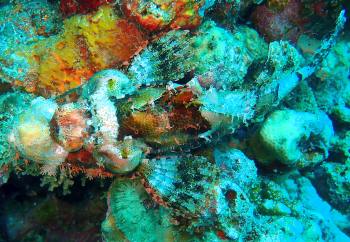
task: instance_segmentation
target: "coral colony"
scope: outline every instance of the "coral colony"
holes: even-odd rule
[[[346,22],[349,5],[349,0],[100,0],[0,0],[0,241],[34,241],[179,242],[260,241],[265,242],[311,241],[350,242],[350,28]]]

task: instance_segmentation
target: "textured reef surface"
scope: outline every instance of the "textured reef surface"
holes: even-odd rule
[[[350,4],[347,0],[0,0],[0,241],[69,242],[218,242],[223,241],[292,242],[350,242],[350,25],[347,21]]]

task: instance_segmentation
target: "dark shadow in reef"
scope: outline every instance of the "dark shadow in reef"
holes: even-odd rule
[[[106,194],[110,181],[108,180],[102,182],[97,180],[91,181],[86,181],[85,186],[82,186],[80,177],[76,178],[73,185],[70,190],[72,194],[66,195],[62,194],[61,189],[57,189],[53,192],[48,191],[47,187],[40,187],[41,182],[39,177],[25,176],[20,177],[12,176],[7,183],[0,188],[0,241],[14,241],[18,242],[35,241],[41,241],[90,242],[101,241],[100,226],[105,217],[107,209],[106,198]]]

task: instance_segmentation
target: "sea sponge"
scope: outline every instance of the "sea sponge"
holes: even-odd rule
[[[47,163],[60,164],[66,159],[68,152],[64,150],[64,148],[58,144],[52,139],[50,131],[49,123],[52,118],[57,107],[57,104],[51,100],[46,100],[40,97],[33,100],[30,107],[22,113],[17,116],[14,124],[13,129],[9,135],[9,139],[24,158],[29,159],[42,164]]]
[[[282,164],[293,167],[301,168],[316,164],[324,160],[328,155],[328,149],[330,145],[330,141],[334,135],[333,124],[325,113],[314,113],[300,112],[292,110],[279,110],[274,112],[266,119],[258,133],[256,139],[253,143],[252,147],[255,151],[255,155],[258,162],[266,166],[273,164],[277,160]]]
[[[150,31],[153,31],[162,29],[169,25],[175,16],[175,13],[172,1],[167,0],[163,1],[151,1],[135,0],[131,1],[124,0],[122,3],[122,8],[125,15],[132,19],[136,21],[144,28]]]
[[[103,6],[95,13],[84,15],[77,15],[65,20],[62,32],[58,35],[25,47],[23,51],[19,51],[15,54],[26,57],[30,66],[28,73],[32,73],[24,80],[20,80],[16,84],[27,86],[28,91],[34,91],[47,96],[54,94],[62,93],[75,87],[83,83],[87,80],[97,71],[108,68],[118,66],[127,65],[131,58],[147,44],[145,35],[133,24],[128,22],[117,15],[111,6]]]
[[[61,0],[60,3],[60,9],[63,15],[66,17],[76,14],[85,14],[96,10],[100,6],[108,3],[112,4],[116,1],[112,0],[92,0],[88,1],[80,0]]]

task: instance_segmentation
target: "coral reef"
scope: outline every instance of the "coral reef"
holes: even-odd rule
[[[347,12],[343,8],[344,1],[300,0],[151,0],[63,0],[59,1],[33,0],[0,1],[0,241],[192,241],[350,241],[350,203],[349,50],[349,28],[345,25]]]

